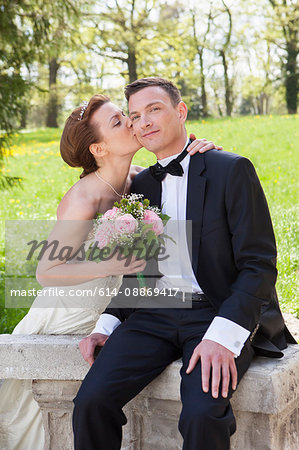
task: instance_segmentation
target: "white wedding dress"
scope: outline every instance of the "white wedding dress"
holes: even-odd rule
[[[122,282],[122,276],[111,276],[100,278],[78,285],[66,287],[58,287],[64,289],[66,295],[57,297],[50,295],[49,288],[44,288],[41,293],[35,300],[28,313],[19,323],[14,330],[12,334],[77,334],[88,335],[92,331],[99,316],[107,306],[112,296],[116,294]],[[0,388],[0,450],[43,450],[44,444],[44,433],[40,409],[32,394],[31,387],[31,380],[5,380]],[[74,291],[80,293],[84,289],[95,292],[94,296],[86,295],[74,296]],[[68,291],[73,293],[67,296]]]

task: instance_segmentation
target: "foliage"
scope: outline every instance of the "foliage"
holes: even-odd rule
[[[297,65],[297,58],[299,51],[298,37],[299,33],[299,6],[297,0],[269,0],[274,12],[274,21],[276,27],[280,29],[280,35],[278,39],[273,38],[276,45],[284,50],[281,60],[282,62],[282,73],[286,90],[286,101],[289,114],[290,113],[297,113],[298,81],[299,77]]]
[[[160,75],[171,79],[181,88],[184,100],[188,103],[191,117],[197,120],[200,116],[233,114],[240,111],[263,114],[284,111],[280,95],[285,95],[287,105],[290,112],[295,111],[298,91],[298,74],[296,65],[298,22],[298,9],[295,0],[236,0],[209,0],[205,2],[174,0],[110,0],[106,2],[79,0],[22,0],[18,1],[0,0],[0,27],[4,31],[0,46],[1,61],[0,68],[0,83],[3,109],[0,113],[0,128],[4,130],[28,123],[38,127],[46,123],[56,126],[61,123],[65,113],[96,92],[106,90],[113,99],[122,100],[119,90],[126,83],[138,77]]]
[[[289,113],[296,113],[297,109],[298,91],[298,73],[297,58],[299,50],[298,40],[299,20],[299,9],[297,0],[264,0],[260,1],[252,0],[240,0],[243,10],[243,15],[247,20],[248,28],[244,27],[246,34],[246,38],[243,45],[244,49],[248,55],[254,50],[260,51],[250,62],[250,71],[254,72],[255,67],[253,66],[252,62],[256,61],[260,73],[260,66],[264,63],[264,74],[263,78],[268,86],[272,85],[271,94],[273,95],[278,86],[284,86],[285,92],[285,102]]]
[[[108,59],[112,59],[121,62],[124,66],[123,76],[129,83],[135,80],[139,77],[138,68],[138,61],[140,62],[140,50],[142,41],[150,40],[154,24],[151,18],[151,14],[156,2],[155,0],[141,0],[137,1],[133,0],[126,1],[120,0],[110,0],[100,5],[96,4],[94,9],[94,13],[89,18],[92,37],[89,47],[92,51]]]
[[[0,141],[0,188],[10,187],[16,181],[3,173],[4,154],[9,146],[9,136],[19,125],[24,114],[28,108],[28,93],[32,87],[31,72],[32,64],[41,57],[53,38],[52,26],[56,20],[61,24],[65,14],[75,13],[74,4],[75,0],[55,0],[55,9],[51,0],[23,0],[17,1],[1,0],[0,7],[0,28],[1,32],[0,51],[0,99],[1,103],[0,116],[0,129],[2,133]],[[56,48],[62,37],[56,39],[54,43]]]

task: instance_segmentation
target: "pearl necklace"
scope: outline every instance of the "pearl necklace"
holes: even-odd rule
[[[123,194],[119,194],[111,184],[105,180],[99,175],[97,171],[94,171],[95,175],[103,182],[109,186],[113,191],[114,193],[120,197],[123,197],[126,189],[126,186],[127,182],[126,182],[124,187]]]

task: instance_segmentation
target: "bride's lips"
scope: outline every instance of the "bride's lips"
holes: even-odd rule
[[[158,130],[153,130],[155,131],[151,131],[147,133],[142,136],[143,138],[148,137],[150,137],[158,133],[160,131]]]

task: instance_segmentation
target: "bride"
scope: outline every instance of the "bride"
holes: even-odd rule
[[[111,103],[106,95],[94,95],[87,104],[74,110],[66,122],[62,135],[60,145],[61,156],[69,166],[84,168],[79,181],[73,185],[61,200],[57,210],[57,221],[48,241],[57,239],[60,247],[71,246],[73,256],[86,239],[91,228],[91,222],[98,213],[103,213],[113,207],[114,202],[130,191],[130,184],[135,175],[144,168],[137,166],[131,166],[132,157],[141,147],[133,133],[130,121],[118,107]],[[48,295],[39,295],[35,300],[29,312],[14,329],[13,334],[90,334],[99,316],[110,301],[109,295],[88,297],[67,295],[72,287],[81,292],[87,287],[95,286],[103,288],[102,293],[115,292],[120,286],[123,274],[134,273],[144,270],[145,261],[133,259],[127,267],[124,260],[119,261],[116,257],[107,261],[97,263],[89,261],[80,262],[75,259],[50,261],[47,250],[37,267],[37,281],[46,289],[51,286],[63,286],[64,295],[56,298]],[[0,389],[0,450],[42,450],[44,445],[44,434],[41,413],[31,393],[31,380],[5,380]],[[198,151],[203,152],[215,147],[213,143],[203,139],[194,141],[188,149],[191,155]]]

